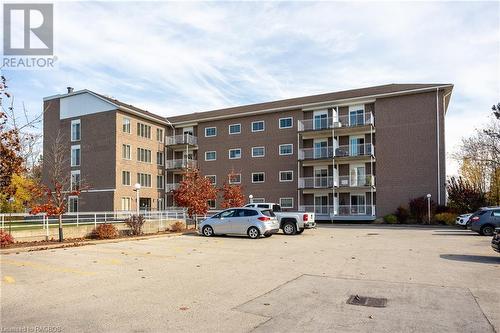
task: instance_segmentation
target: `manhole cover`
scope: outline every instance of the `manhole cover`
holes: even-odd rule
[[[370,297],[355,295],[351,295],[347,301],[347,304],[364,306],[373,307],[386,307],[387,302],[387,298],[378,298]]]

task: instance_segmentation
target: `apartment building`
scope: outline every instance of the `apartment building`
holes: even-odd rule
[[[133,198],[133,182],[141,180],[139,174],[164,175],[164,190],[160,185],[146,193],[141,190],[142,206],[154,208],[174,205],[171,190],[177,188],[185,168],[196,167],[217,186],[221,186],[231,171],[237,174],[228,181],[242,185],[246,196],[253,195],[253,201],[279,202],[285,209],[314,211],[319,219],[332,220],[371,220],[392,212],[400,205],[415,197],[431,194],[436,203],[445,204],[445,161],[444,120],[453,87],[451,84],[391,84],[379,86],[289,99],[163,118],[107,97],[84,90],[44,99],[54,105],[45,112],[55,111],[46,117],[45,124],[49,130],[56,124],[69,133],[72,121],[81,120],[82,142],[88,149],[82,152],[81,172],[85,171],[87,179],[95,181],[93,191],[82,195],[80,208],[86,210],[135,208],[135,203],[124,198]],[[164,165],[138,161],[134,156],[129,159],[120,158],[123,145],[130,145],[131,153],[137,148],[146,148],[153,154],[164,152]],[[83,95],[111,105],[103,108],[95,107],[89,102],[75,100],[69,111],[61,111],[60,102]],[[85,141],[85,123],[99,122],[96,126],[104,126],[105,118],[113,118],[113,125]],[[152,133],[162,129],[166,136],[163,142],[155,136],[147,139],[134,135],[140,132],[140,122],[150,126]],[[128,185],[121,183],[121,172],[129,170],[138,177]],[[112,174],[113,183],[103,181],[103,174],[94,175],[102,166],[107,170],[105,174]],[[101,148],[112,153],[99,155],[95,148],[97,137],[101,137]],[[131,133],[123,132],[125,118],[130,120]],[[108,199],[95,203],[96,198],[106,196],[104,187],[109,187]],[[86,153],[93,162],[93,166],[84,167]],[[220,199],[212,202],[213,208],[219,208]],[[123,205],[123,199],[131,205]]]

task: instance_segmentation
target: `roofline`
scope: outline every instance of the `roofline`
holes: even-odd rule
[[[114,106],[118,110],[124,111],[156,122],[167,125],[170,123],[166,119],[164,120],[159,119],[137,111],[128,108],[117,104],[111,101],[106,99],[99,95],[87,89],[81,90],[66,94],[61,94],[44,97],[43,100],[44,102],[50,100],[72,96],[85,93],[88,93],[101,100]],[[157,117],[162,117],[161,115]]]
[[[436,89],[453,88],[454,84],[447,84],[443,85],[439,85],[422,88],[396,91],[396,92],[387,93],[371,95],[364,95],[356,97],[311,103],[302,104],[298,104],[289,106],[258,110],[241,113],[209,117],[188,120],[176,122],[170,122],[174,125],[182,125],[188,123],[197,123],[210,120],[221,119],[235,118],[243,116],[264,113],[273,112],[292,109],[300,108],[304,108],[326,104],[340,103],[344,103],[344,102],[362,99],[370,99],[383,97],[395,95],[399,95],[410,94],[415,92],[432,91]],[[208,113],[210,112],[224,110],[222,109],[215,109],[217,110],[205,111]]]

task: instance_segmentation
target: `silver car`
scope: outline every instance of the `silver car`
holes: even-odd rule
[[[247,235],[253,239],[259,238],[260,236],[269,237],[273,234],[279,232],[279,223],[272,210],[267,209],[247,208],[230,208],[219,213],[202,221],[199,226],[199,232],[203,235],[209,237],[209,236],[226,234],[241,235]]]

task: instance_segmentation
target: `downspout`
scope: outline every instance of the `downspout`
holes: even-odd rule
[[[441,187],[440,176],[441,176],[440,169],[440,135],[439,108],[439,88],[436,88],[436,115],[437,125],[436,129],[437,139],[437,191],[438,205],[442,204],[441,203],[441,190],[440,185]]]
[[[451,95],[452,92],[451,91],[443,95],[443,104],[442,108],[443,112],[443,120],[445,116],[446,102],[446,98]],[[445,206],[447,202],[446,197],[446,190],[445,192],[445,201],[444,199]]]

